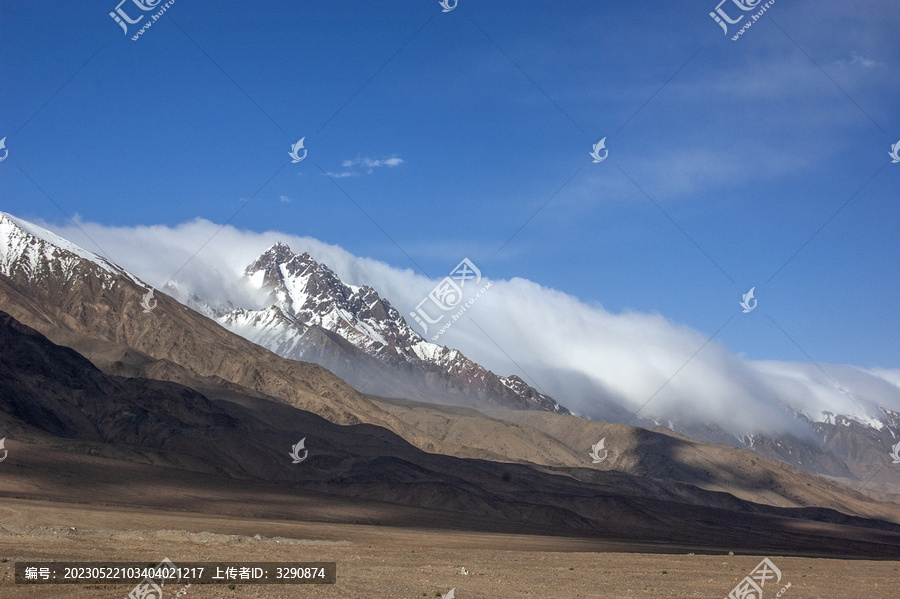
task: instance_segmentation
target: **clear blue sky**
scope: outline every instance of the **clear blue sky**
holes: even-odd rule
[[[900,5],[895,1],[778,1],[735,42],[709,16],[715,0],[676,2],[492,2],[464,0],[445,14],[436,0],[409,2],[292,1],[203,3],[178,0],[135,42],[109,17],[116,0],[79,3],[7,2],[0,5],[0,125],[10,156],[0,164],[0,211],[62,224],[66,214],[107,225],[177,224],[199,217],[256,231],[276,229],[340,245],[353,253],[442,276],[467,255],[491,278],[523,277],[617,311],[654,311],[711,335],[737,312],[720,337],[731,350],[750,357],[900,367],[898,165],[887,154],[900,137]],[[760,309],[741,315],[740,295],[755,285]],[[288,158],[289,146],[305,135],[308,157],[297,165]],[[603,136],[610,153],[604,163],[592,164],[588,151]],[[121,8],[134,17],[143,13],[129,0]],[[364,165],[395,158],[399,165]],[[728,0],[727,13],[743,14]]]

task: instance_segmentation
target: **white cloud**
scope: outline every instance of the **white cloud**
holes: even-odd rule
[[[518,374],[571,409],[590,415],[603,400],[616,402],[631,411],[641,409],[640,416],[687,421],[716,421],[736,432],[777,432],[791,425],[784,412],[784,405],[818,419],[825,410],[868,420],[878,415],[876,404],[900,411],[900,370],[877,369],[869,371],[850,366],[822,365],[826,375],[816,365],[769,361],[749,361],[735,355],[705,333],[671,321],[659,313],[613,312],[528,280],[492,280],[492,286],[440,340],[499,374]],[[407,316],[447,272],[433,279],[376,260],[354,256],[342,248],[313,239],[276,232],[249,232],[199,219],[176,226],[110,227],[81,222],[80,227],[43,225],[88,249],[95,249],[82,230],[111,254],[107,257],[159,289],[174,275],[181,286],[212,300],[228,299],[250,308],[260,307],[262,299],[244,287],[241,276],[245,267],[276,241],[286,242],[297,253],[305,251],[334,270],[347,284],[369,284]]]
[[[290,203],[292,200],[288,197],[284,195],[280,195],[279,198],[282,203]]]
[[[372,174],[375,168],[387,167],[391,168],[403,164],[404,160],[398,157],[392,157],[384,159],[374,159],[367,157],[357,157],[356,159],[343,161],[341,165],[346,170],[339,172],[327,172],[326,175],[333,178],[342,178],[354,176],[358,176],[362,174]]]
[[[358,158],[354,160],[343,161],[342,166],[346,168],[351,168],[357,166],[361,166],[370,169],[384,166],[393,167],[400,165],[404,162],[401,158],[393,157],[382,160],[367,158]]]
[[[900,389],[900,369],[871,368],[868,372],[887,381]]]
[[[851,59],[843,59],[835,61],[835,65],[843,68],[854,67],[872,68],[881,64],[876,61],[859,55],[855,52],[851,52]]]

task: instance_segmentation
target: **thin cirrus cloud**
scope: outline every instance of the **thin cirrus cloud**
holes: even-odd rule
[[[745,157],[728,152],[726,148],[718,151],[698,147],[688,148],[675,156],[662,152],[656,152],[638,161],[636,172],[642,173],[649,189],[664,191],[663,200],[669,196],[684,196],[734,187],[735,180],[741,180],[748,173],[748,164]],[[745,149],[755,158],[753,175],[756,182],[772,180],[790,173],[802,172],[810,166],[810,160],[804,155],[777,148],[767,148],[761,145],[756,149]]]
[[[692,78],[670,84],[672,98],[684,103],[686,110],[695,105],[697,98],[704,98],[712,110],[708,116],[714,120],[722,118],[723,125],[730,126],[745,111],[765,107],[765,120],[792,128],[793,132],[816,132],[823,127],[854,127],[858,125],[859,111],[852,103],[847,102],[847,95],[854,98],[865,97],[867,108],[887,110],[890,105],[889,96],[871,94],[867,89],[883,64],[870,56],[863,56],[853,51],[841,52],[817,65],[802,54],[776,49],[767,58],[757,58],[737,68],[704,70]],[[765,139],[776,132],[741,127],[741,135]],[[891,77],[880,76],[877,81],[887,89],[898,88]]]
[[[869,422],[880,416],[880,407],[900,411],[900,370],[745,360],[705,333],[670,320],[660,314],[631,311],[615,312],[525,279],[492,280],[491,289],[438,342],[457,349],[500,375],[516,374],[578,413],[603,418],[602,405],[612,403],[646,418],[701,423],[715,422],[736,434],[794,429],[787,412],[797,411],[820,421],[826,412],[850,415]],[[245,285],[242,274],[247,265],[278,240],[288,244],[295,253],[306,252],[335,271],[349,285],[371,285],[403,314],[409,314],[439,281],[374,259],[356,256],[336,245],[275,231],[257,233],[198,219],[175,226],[112,227],[79,221],[78,227],[42,224],[62,236],[90,249],[93,240],[109,253],[107,257],[161,290],[176,271],[178,296],[196,295],[211,304],[227,303],[254,310],[264,306],[266,299]]]
[[[358,176],[365,174],[372,174],[376,168],[386,167],[391,168],[396,167],[404,163],[403,159],[394,156],[384,159],[374,159],[367,157],[361,157],[351,160],[345,160],[341,165],[344,170],[338,172],[326,171],[326,175],[332,178],[342,178]]]

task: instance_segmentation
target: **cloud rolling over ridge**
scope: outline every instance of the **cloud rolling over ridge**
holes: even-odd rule
[[[610,402],[639,417],[686,423],[717,423],[736,435],[754,432],[782,433],[794,427],[785,410],[802,412],[815,420],[823,420],[823,412],[849,415],[868,423],[881,416],[879,406],[900,412],[900,370],[880,368],[866,370],[854,366],[747,360],[735,355],[710,335],[671,321],[660,314],[629,311],[613,313],[598,305],[589,305],[572,296],[521,278],[491,281],[491,288],[438,342],[458,350],[500,375],[516,374],[578,413],[601,418],[603,404]],[[281,240],[298,253],[306,252],[335,271],[347,284],[372,286],[405,316],[434,288],[437,280],[372,259],[355,256],[336,245],[274,231],[256,233],[199,219],[175,226],[110,227],[82,221],[76,226],[44,226],[92,251],[97,251],[161,290],[174,277],[180,291],[213,302],[231,301],[235,306],[258,309],[266,299],[243,284],[243,269],[274,243]]]

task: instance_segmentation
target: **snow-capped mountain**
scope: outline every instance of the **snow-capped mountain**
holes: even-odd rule
[[[11,278],[18,274],[30,279],[40,278],[55,273],[69,279],[78,270],[87,267],[97,268],[104,279],[109,280],[116,276],[125,276],[140,286],[147,287],[144,283],[127,271],[103,257],[88,251],[48,230],[0,211],[0,273]]]
[[[184,302],[247,339],[287,358],[314,362],[325,366],[364,392],[393,397],[474,405],[569,412],[553,399],[533,389],[517,376],[500,377],[465,357],[461,352],[425,341],[406,322],[396,309],[369,286],[356,287],[344,284],[335,273],[306,254],[296,255],[284,244],[274,244],[245,270],[249,285],[269,291],[272,304],[261,310],[235,309],[231,303],[209,302],[195,296]],[[37,225],[0,213],[0,274],[35,282],[53,279],[71,282],[86,278],[88,269],[107,286],[113,286],[120,275],[145,288],[149,286],[123,268]],[[170,283],[165,289],[175,297],[182,295],[177,283]]]
[[[315,261],[308,253],[294,254],[287,245],[277,242],[246,268],[245,275],[250,286],[268,291],[271,305],[260,310],[236,309],[222,315],[198,300],[194,306],[205,311],[229,329],[285,357],[316,362],[330,369],[362,391],[372,394],[429,401],[447,401],[461,404],[543,410],[562,413],[569,412],[552,398],[535,390],[517,376],[498,376],[465,357],[461,352],[426,341],[412,329],[396,309],[370,286],[348,286],[328,267]]]
[[[232,391],[273,398],[343,425],[367,423],[385,427],[409,439],[417,440],[415,430],[372,403],[335,375],[316,365],[284,359],[236,334],[161,291],[147,304],[150,287],[120,266],[31,223],[0,213],[0,311],[58,343],[75,350],[108,374],[174,382],[229,396]],[[78,390],[79,394],[90,395],[90,390]],[[187,404],[177,409],[191,410]],[[45,364],[51,372],[55,365]],[[51,427],[64,424],[48,422]]]
[[[391,304],[370,288],[346,285],[329,269],[305,254],[295,255],[285,246],[276,244],[246,268],[245,282],[268,292],[269,301],[263,309],[234,308],[229,297],[203,301],[158,294],[159,306],[147,315],[139,304],[148,285],[116,264],[31,223],[0,213],[0,309],[53,337],[65,340],[74,333],[137,349],[115,357],[109,367],[128,377],[141,370],[144,353],[160,360],[147,375],[181,382],[186,376],[221,377],[269,396],[290,393],[293,401],[341,423],[387,422],[396,432],[407,428],[351,390],[345,380],[366,394],[486,407],[503,407],[566,413],[566,409],[514,376],[500,377],[476,364],[457,351],[426,342],[411,329]],[[633,421],[644,427],[663,426],[692,438],[744,447],[810,471],[873,490],[894,493],[900,486],[900,468],[888,455],[900,440],[900,415],[895,407],[900,381],[889,377],[870,377],[863,370],[846,367],[828,367],[842,389],[868,410],[861,417],[822,403],[819,411],[784,408],[771,432],[748,431],[739,437],[722,422],[667,419]],[[305,376],[284,378],[285,366],[259,344],[283,356],[323,365],[344,380],[305,371],[319,367],[292,362]],[[611,399],[604,399],[604,413],[590,416],[609,422],[631,422],[631,412]],[[173,296],[186,296],[193,280],[167,287]],[[335,402],[334,385],[344,386],[342,404]],[[240,335],[233,334],[197,312],[209,315]],[[809,364],[806,379],[813,381],[818,368]],[[791,373],[803,372],[804,365],[792,365]],[[80,349],[99,351],[93,342]],[[313,403],[310,387],[319,393]],[[812,388],[810,381],[797,392]],[[781,363],[767,368],[785,368]]]

